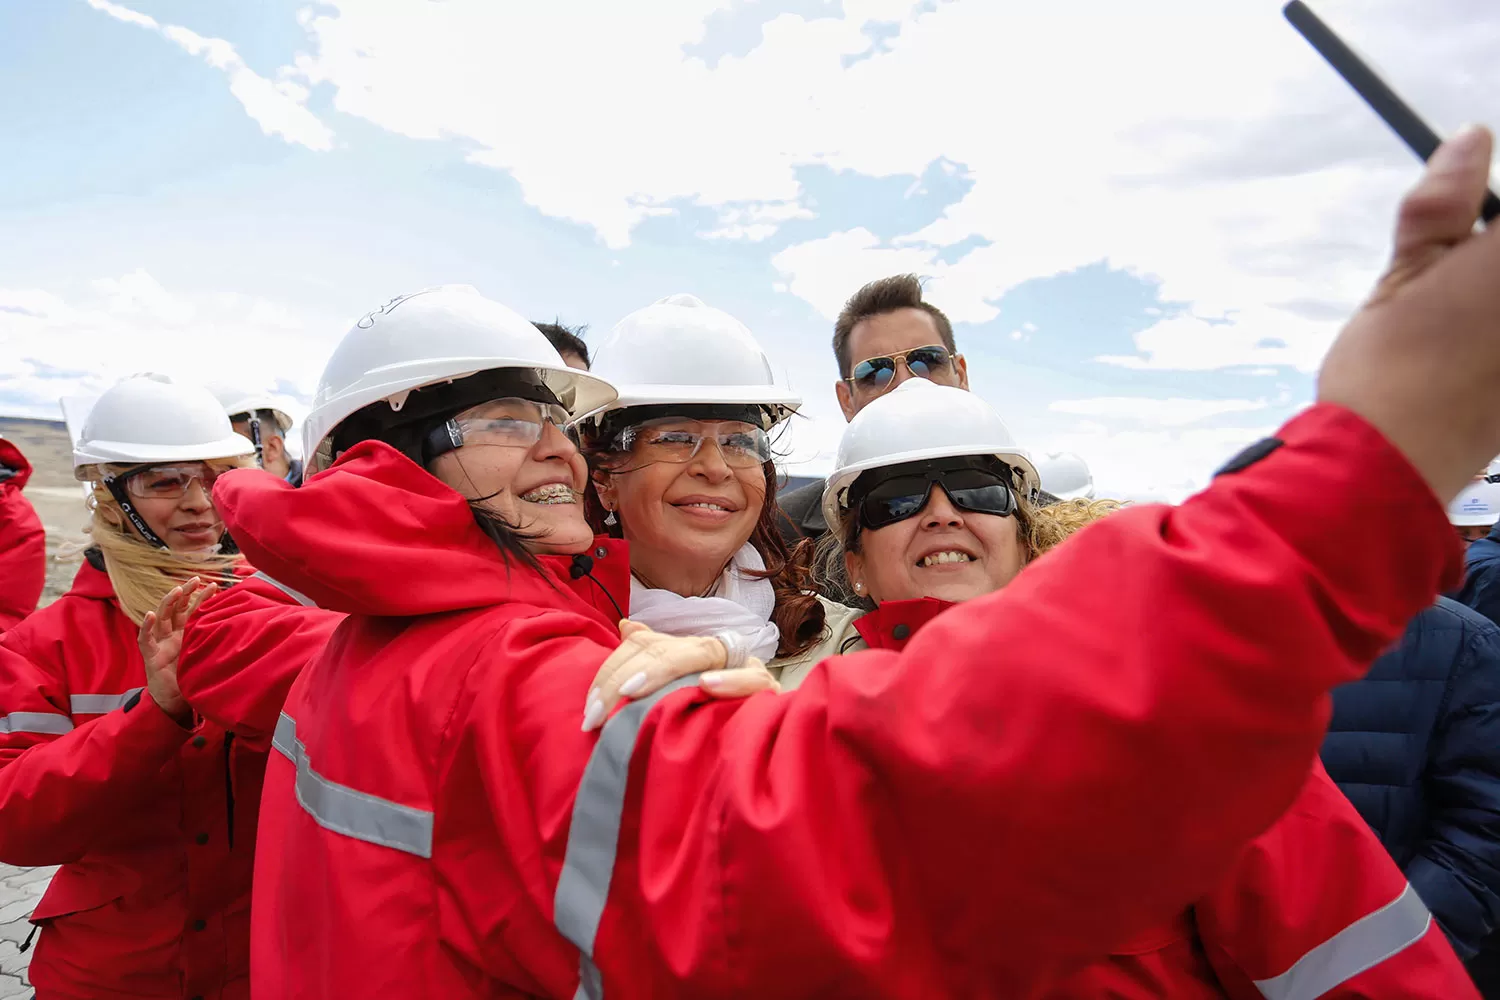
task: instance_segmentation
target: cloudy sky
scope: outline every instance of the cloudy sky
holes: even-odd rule
[[[1416,163],[1284,22],[1272,0],[1076,0],[1043,4],[1018,0],[545,0],[368,0],[307,5],[305,0],[62,0],[0,7],[0,414],[56,416],[58,396],[97,390],[121,374],[148,369],[267,385],[305,401],[333,344],[353,319],[396,294],[443,282],[467,282],[533,318],[590,324],[595,343],[620,316],[665,294],[688,290],[745,320],[808,405],[791,433],[792,473],[824,473],[843,422],[832,400],[831,319],[863,280],[904,270],[930,276],[929,297],[951,315],[975,385],[1033,450],[1080,452],[1106,492],[1180,495],[1310,399],[1317,363],[1336,329],[1379,272],[1396,197],[1416,177]],[[1500,12],[1490,0],[1325,0],[1314,5],[1444,131],[1500,108]]]

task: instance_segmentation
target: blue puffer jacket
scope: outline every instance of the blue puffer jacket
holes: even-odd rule
[[[1334,714],[1321,754],[1327,771],[1386,846],[1463,958],[1473,956],[1483,939],[1500,924],[1500,627],[1457,603],[1445,598],[1413,619],[1399,643],[1376,661],[1366,678],[1333,691]]]
[[[1500,623],[1500,525],[1497,525],[1487,537],[1474,542],[1469,546],[1466,556],[1466,576],[1462,588],[1453,595],[1454,599],[1480,613],[1494,622]]]

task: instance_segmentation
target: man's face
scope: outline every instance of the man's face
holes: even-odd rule
[[[290,466],[281,431],[274,421],[261,421],[260,428],[263,468],[283,478],[290,473]],[[233,431],[253,441],[249,420],[232,422]]]
[[[862,361],[881,358],[894,358],[894,369],[890,379],[882,384],[863,384],[842,380],[835,387],[846,421],[870,402],[914,375],[907,358],[908,353],[924,347],[942,347],[942,340],[932,316],[920,309],[906,308],[864,319],[853,327],[847,343],[847,354],[851,364],[851,376]],[[935,383],[968,389],[966,362],[961,355],[955,355],[943,363],[931,367],[926,377]]]

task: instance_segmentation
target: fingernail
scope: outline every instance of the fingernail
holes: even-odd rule
[[[636,674],[631,677],[620,686],[619,691],[620,694],[627,697],[633,696],[639,692],[645,685],[648,679],[647,675],[644,671]]]
[[[590,688],[585,701],[586,707],[599,698],[599,687],[595,686]]]
[[[582,731],[588,732],[599,727],[605,716],[605,708],[603,702],[595,700],[587,706],[582,725]]]
[[[1465,125],[1459,129],[1443,143],[1433,157],[1431,167],[1439,171],[1450,171],[1467,169],[1473,160],[1482,155],[1485,138],[1485,132],[1477,125]]]
[[[725,681],[725,674],[721,671],[709,671],[700,675],[699,681],[701,686],[711,689],[722,685]]]

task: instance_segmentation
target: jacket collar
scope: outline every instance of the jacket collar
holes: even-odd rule
[[[575,596],[598,611],[609,621],[616,622],[629,615],[630,577],[628,545],[624,540],[597,535],[588,554],[575,556],[545,555],[538,560],[559,578]]]
[[[95,555],[99,551],[92,548],[86,551],[84,560],[78,571],[68,592],[69,596],[97,599],[113,599],[115,595],[111,581],[107,573],[103,568],[103,559]]]
[[[917,630],[953,604],[933,598],[885,602],[855,621],[855,628],[871,649],[901,650]]]

